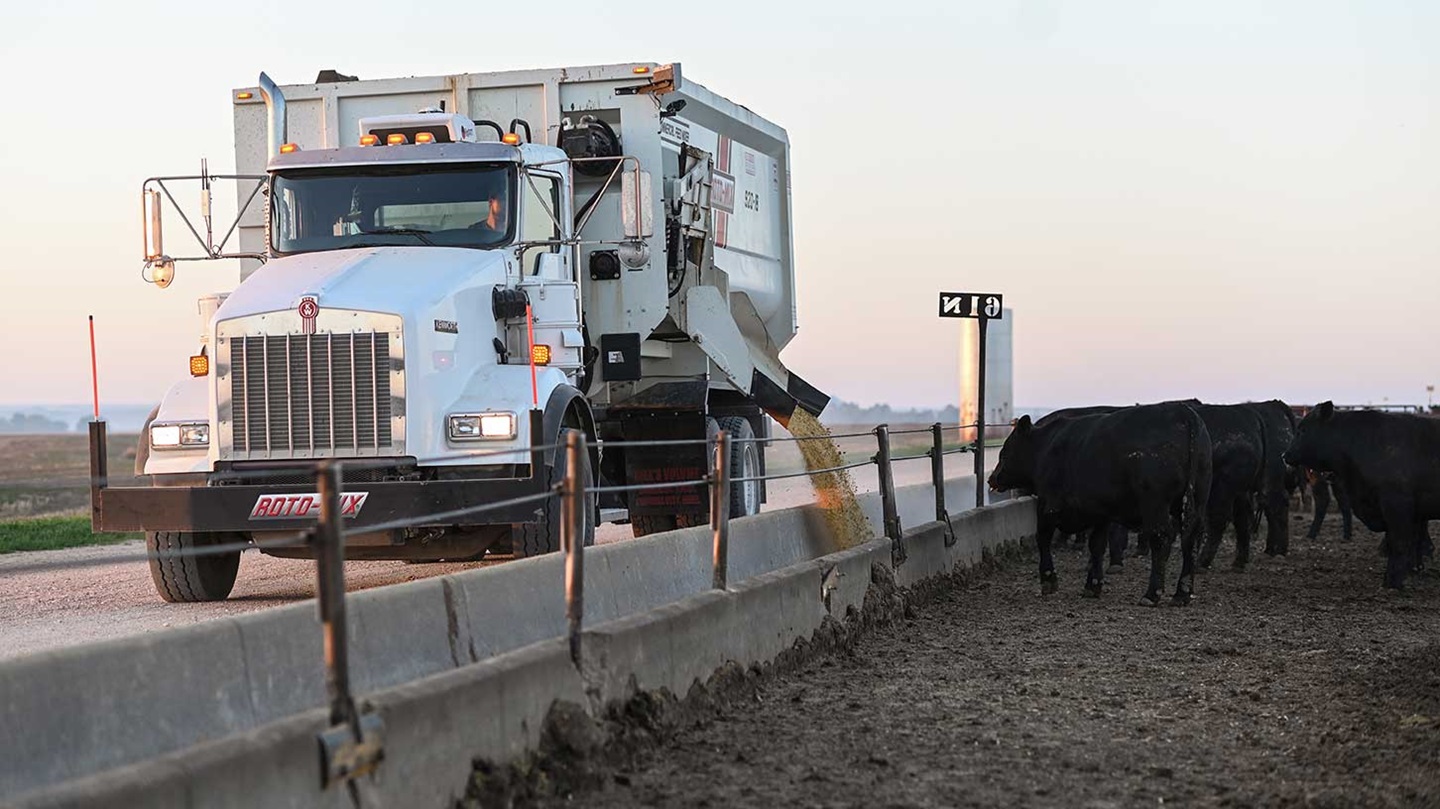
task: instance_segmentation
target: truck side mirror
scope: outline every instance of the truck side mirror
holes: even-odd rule
[[[163,254],[162,219],[162,202],[160,192],[154,189],[145,189],[144,194],[144,201],[147,212],[146,220],[147,224],[147,230],[145,236],[145,261],[151,262],[161,258]]]
[[[643,239],[653,236],[653,210],[650,172],[644,171],[627,170],[622,172],[622,186],[621,190],[622,218],[624,234],[627,239]]]
[[[149,281],[161,289],[167,288],[174,280],[174,261],[164,255],[163,246],[162,221],[162,202],[161,193],[154,189],[145,189],[144,194],[144,204],[147,209],[145,243],[145,263],[149,271]]]

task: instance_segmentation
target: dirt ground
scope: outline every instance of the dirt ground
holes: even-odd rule
[[[760,680],[751,699],[659,734],[665,743],[612,752],[609,760],[630,762],[605,771],[600,789],[550,800],[549,805],[700,807],[759,806],[845,807],[850,806],[1440,806],[1440,577],[1426,573],[1401,596],[1382,592],[1378,537],[1359,529],[1353,542],[1341,542],[1335,525],[1310,542],[1296,521],[1289,558],[1260,557],[1242,574],[1228,569],[1230,542],[1222,551],[1223,567],[1200,577],[1192,607],[1137,607],[1146,567],[1131,560],[1099,601],[1080,597],[1084,561],[1078,551],[1057,556],[1061,593],[1042,598],[1031,558],[1009,560],[996,572],[941,592],[907,618],[862,636],[848,650]]]

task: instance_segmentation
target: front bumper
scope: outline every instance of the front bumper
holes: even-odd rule
[[[241,485],[233,486],[163,487],[101,487],[92,491],[92,522],[95,532],[146,531],[235,532],[306,530],[316,525],[319,512],[316,486],[290,485]],[[394,521],[429,515],[436,515],[539,493],[544,485],[533,479],[357,483],[342,489],[341,498],[347,533]],[[542,503],[530,502],[419,525],[482,525],[533,522]]]
[[[236,532],[303,531],[316,526],[320,514],[316,483],[210,485],[143,487],[109,487],[104,422],[90,423],[92,528],[97,532],[151,531]],[[416,523],[416,527],[469,526],[535,522],[543,502],[531,501],[467,514],[446,516],[451,512],[538,494],[544,490],[545,468],[537,451],[527,469],[541,472],[531,477],[359,482],[345,483],[341,491],[341,507],[346,532],[358,532],[387,523],[432,515],[433,520]]]

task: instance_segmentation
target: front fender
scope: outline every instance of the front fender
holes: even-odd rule
[[[528,414],[534,407],[530,369],[525,365],[486,365],[476,370],[468,380],[461,395],[438,411],[411,415],[409,427],[412,447],[420,447],[419,434],[425,435],[428,442],[436,442],[445,450],[419,455],[425,465],[470,465],[529,464],[528,448],[532,445]],[[446,418],[449,413],[484,412],[507,411],[517,414],[516,437],[509,441],[479,441],[459,443],[448,441]],[[533,443],[546,444],[554,440],[559,421],[552,423],[548,412],[556,392],[563,389],[574,391],[561,370],[549,367],[536,369],[535,392],[546,413],[544,434],[535,438]],[[508,448],[516,449],[514,454],[494,452]],[[476,457],[467,457],[467,453],[477,453]],[[553,457],[547,453],[546,463]]]
[[[568,384],[557,385],[550,393],[544,411],[544,440],[547,444],[555,441],[561,429],[567,422],[567,414],[576,413],[570,423],[584,431],[587,444],[587,449],[591,457],[591,468],[598,473],[600,461],[599,449],[595,444],[597,433],[593,414],[588,401],[579,390]],[[545,452],[545,460],[548,465],[554,465],[554,454],[557,448],[553,448]]]
[[[169,389],[143,429],[137,454],[137,466],[140,466],[140,455],[144,453],[143,475],[155,475],[210,472],[213,468],[209,449],[190,450],[172,449],[151,451],[149,445],[149,428],[152,423],[181,422],[210,422],[209,376],[183,378]],[[212,442],[214,433],[212,424]]]

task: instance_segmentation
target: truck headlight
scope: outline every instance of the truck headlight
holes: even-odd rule
[[[493,440],[514,438],[516,434],[516,418],[513,412],[494,412],[492,413],[452,414],[447,418],[449,438],[453,441]]]
[[[158,449],[183,449],[208,447],[210,440],[210,425],[205,422],[193,422],[152,425],[150,429],[150,442],[152,447]]]

